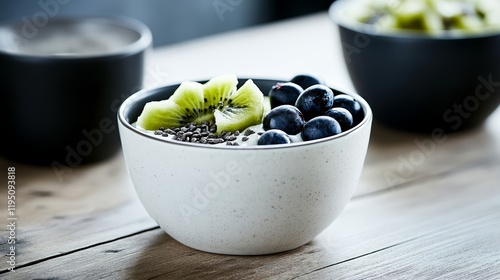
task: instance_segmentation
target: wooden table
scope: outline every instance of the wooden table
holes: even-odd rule
[[[446,135],[444,141],[437,143],[428,135],[395,132],[375,123],[364,169],[356,192],[344,212],[330,227],[307,245],[285,253],[263,256],[227,256],[200,252],[181,245],[161,230],[142,208],[129,179],[121,152],[105,161],[76,168],[59,179],[50,167],[31,166],[0,159],[2,179],[0,220],[7,225],[2,227],[0,277],[16,279],[180,279],[184,278],[265,279],[500,279],[500,111],[496,110],[484,125],[474,130]],[[240,76],[288,78],[300,72],[316,72],[331,85],[348,90],[353,90],[342,59],[336,29],[325,12],[297,19],[262,26],[156,49],[151,54],[147,73],[149,86],[191,79],[201,79],[232,71]],[[7,220],[7,175],[9,166],[16,167],[16,220]],[[10,264],[9,223],[15,221],[15,272],[9,272]]]

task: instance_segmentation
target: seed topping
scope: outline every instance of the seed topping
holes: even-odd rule
[[[204,122],[200,124],[193,123],[189,123],[182,127],[174,128],[167,128],[161,127],[153,133],[156,135],[160,135],[164,137],[172,136],[172,139],[178,141],[213,145],[214,144],[220,144],[225,142],[227,146],[239,146],[239,144],[235,141],[240,133],[238,130],[233,133],[228,131],[224,131],[218,135],[216,134],[217,128],[216,124],[212,122]],[[255,133],[255,132],[249,129],[244,133],[249,135]]]

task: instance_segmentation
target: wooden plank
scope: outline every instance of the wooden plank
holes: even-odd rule
[[[18,198],[19,196],[18,216],[22,218],[20,226],[21,236],[18,254],[26,256],[19,265],[85,247],[147,229],[155,226],[138,201],[125,169],[121,154],[108,161],[76,169],[61,182],[54,173],[52,169],[15,164],[18,170]],[[493,128],[494,122],[500,115],[497,111],[495,115],[482,129],[451,136],[446,144],[436,148],[435,153],[429,156],[424,163],[415,167],[414,173],[404,179],[404,183],[462,168],[469,168],[471,164],[483,164],[498,158],[500,138]],[[383,177],[385,171],[397,174],[400,161],[399,156],[411,154],[414,143],[411,135],[379,130],[372,141],[364,171],[355,196],[363,195],[393,187]],[[5,252],[8,245],[3,239],[0,243],[1,250]],[[7,262],[0,262],[0,269],[8,268]],[[0,199],[5,200],[6,192],[1,192]],[[3,220],[7,212],[0,212]],[[46,239],[47,235],[57,237],[52,239]],[[5,166],[12,164],[4,161]],[[6,229],[2,229],[6,235]]]
[[[397,253],[392,254],[391,265],[395,268],[404,265],[410,265],[409,260],[435,257],[435,251],[429,249],[434,241],[439,245],[435,250],[442,250],[443,254],[449,249],[452,253],[460,249],[460,243],[464,238],[496,241],[486,230],[498,224],[498,214],[490,218],[491,213],[499,210],[500,192],[498,185],[500,178],[500,161],[493,165],[482,166],[443,176],[435,180],[394,189],[377,195],[361,197],[352,201],[341,216],[323,233],[307,245],[286,253],[265,256],[249,257],[228,256],[205,253],[190,249],[178,243],[158,229],[139,234],[18,269],[17,275],[29,277],[35,275],[45,278],[54,277],[58,279],[74,279],[139,278],[143,279],[162,278],[180,279],[199,278],[244,279],[289,278],[320,272],[329,266],[343,262],[348,264],[353,260],[359,261],[358,267],[364,265],[365,254],[385,250],[392,247],[396,248],[402,244],[420,244],[418,240],[423,240],[427,249],[416,251],[414,256],[397,258]],[[467,246],[460,258],[473,257],[484,253],[482,247]],[[498,255],[487,254],[483,260],[485,267],[498,263]],[[480,218],[482,232],[475,230],[473,219]],[[466,233],[465,237],[452,232],[455,227]],[[327,273],[328,277],[336,277],[335,270]],[[448,235],[450,243],[448,248],[445,240]],[[424,268],[415,263],[415,269]]]
[[[137,198],[127,174],[121,153],[107,161],[74,169],[71,173],[67,174],[61,182],[51,168],[24,165],[17,163],[3,163],[16,167],[16,214],[18,218],[16,231],[18,240],[15,253],[20,256],[17,261],[17,266],[48,257],[61,254],[94,244],[110,240],[156,226],[155,222],[149,217]],[[3,253],[0,259],[0,271],[10,267],[6,261],[6,257]],[[8,252],[7,239],[1,239],[0,244],[0,252]],[[6,221],[7,209],[0,211],[1,220]],[[2,191],[0,201],[6,201],[6,191]],[[2,226],[2,236],[8,236],[7,228]]]
[[[442,279],[498,279],[500,274],[500,207],[490,213],[466,220],[462,220],[440,231],[404,242],[380,251],[376,251],[349,261],[336,264],[303,275],[296,279],[325,279],[333,277],[337,279]]]
[[[390,188],[395,185],[404,184],[415,180],[438,175],[458,169],[468,168],[474,165],[496,160],[500,155],[500,130],[497,129],[500,122],[500,108],[481,127],[467,131],[443,135],[441,141],[431,135],[396,131],[384,127],[376,123],[374,124],[366,161],[359,185],[354,195],[363,195]]]
[[[27,166],[16,164],[18,171],[19,199],[18,216],[22,218],[19,230],[22,234],[19,239],[21,243],[17,253],[26,256],[17,264],[20,265],[107,241],[150,228],[156,225],[140,205],[127,174],[121,154],[106,162],[76,169],[61,182],[50,168]],[[436,149],[436,154],[428,158],[433,164],[423,164],[415,168],[415,173],[405,179],[406,182],[446,172],[455,169],[469,166],[473,162],[498,159],[498,141],[493,141],[491,130],[487,127],[480,131],[466,136],[451,138],[446,146]],[[397,172],[397,153],[408,154],[411,140],[401,141],[396,145],[382,145],[375,140],[369,151],[369,155],[355,196],[364,195],[392,187],[384,181],[383,172]],[[0,249],[5,252],[9,246],[3,239],[0,243]],[[5,262],[0,262],[0,269],[6,269],[9,265]],[[6,193],[2,192],[0,199],[5,200]],[[6,212],[0,212],[1,216],[5,218]],[[56,237],[48,240],[46,236]],[[461,153],[452,153],[459,149]],[[488,154],[484,149],[492,151]],[[377,141],[383,141],[380,136]],[[408,135],[403,137],[411,139]],[[6,229],[2,229],[6,235]]]
[[[327,83],[340,89],[353,91],[353,87],[344,62],[338,31],[326,12],[321,12],[315,14],[235,31],[207,37],[158,49],[155,53],[148,76],[153,83],[157,84],[181,82],[185,80],[203,80],[224,73],[233,73],[241,77],[289,79],[298,74],[305,73],[315,73],[321,76]],[[278,38],[294,38],[300,33],[300,39],[284,48],[282,44],[276,42]]]

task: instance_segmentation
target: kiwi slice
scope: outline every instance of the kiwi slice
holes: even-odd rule
[[[161,127],[170,128],[181,127],[189,123],[215,122],[217,126],[217,132],[243,130],[249,126],[257,124],[261,122],[264,110],[264,106],[263,95],[259,88],[254,84],[252,80],[248,80],[237,90],[238,79],[233,75],[222,75],[213,78],[204,84],[188,81],[182,83],[168,100],[154,101],[147,103],[137,121],[137,125],[147,130],[156,130]]]
[[[156,130],[161,127],[169,128],[176,127],[181,127],[190,122],[200,123],[204,121],[213,121],[213,113],[206,112],[204,115],[199,109],[203,108],[204,103],[203,88],[201,83],[187,81],[180,84],[172,96],[167,100],[157,101],[153,101],[146,103],[140,116],[138,117],[136,125],[147,130]]]
[[[235,92],[228,95],[220,105],[224,104],[223,106],[219,106],[214,112],[215,120],[217,127],[217,133],[221,133],[223,131],[229,131],[233,132],[237,130],[241,131],[250,126],[261,123],[264,111],[264,98],[263,94],[250,78]]]

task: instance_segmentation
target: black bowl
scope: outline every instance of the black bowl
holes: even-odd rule
[[[462,130],[478,126],[500,105],[500,33],[495,33],[457,36],[449,34],[431,35],[401,31],[381,34],[369,25],[357,23],[343,14],[352,2],[340,0],[330,6],[330,17],[338,27],[346,65],[356,91],[368,101],[372,107],[375,120],[392,128],[428,133],[436,130],[449,132]]]
[[[151,47],[152,37],[149,29],[142,23],[128,18],[108,17],[69,17],[67,18],[53,18],[46,22],[10,22],[0,25],[0,84],[0,118],[4,123],[3,143],[0,147],[0,155],[15,161],[33,164],[52,165],[57,168],[71,167],[104,159],[119,151],[120,145],[116,121],[116,113],[121,102],[128,96],[142,87],[146,51]]]

